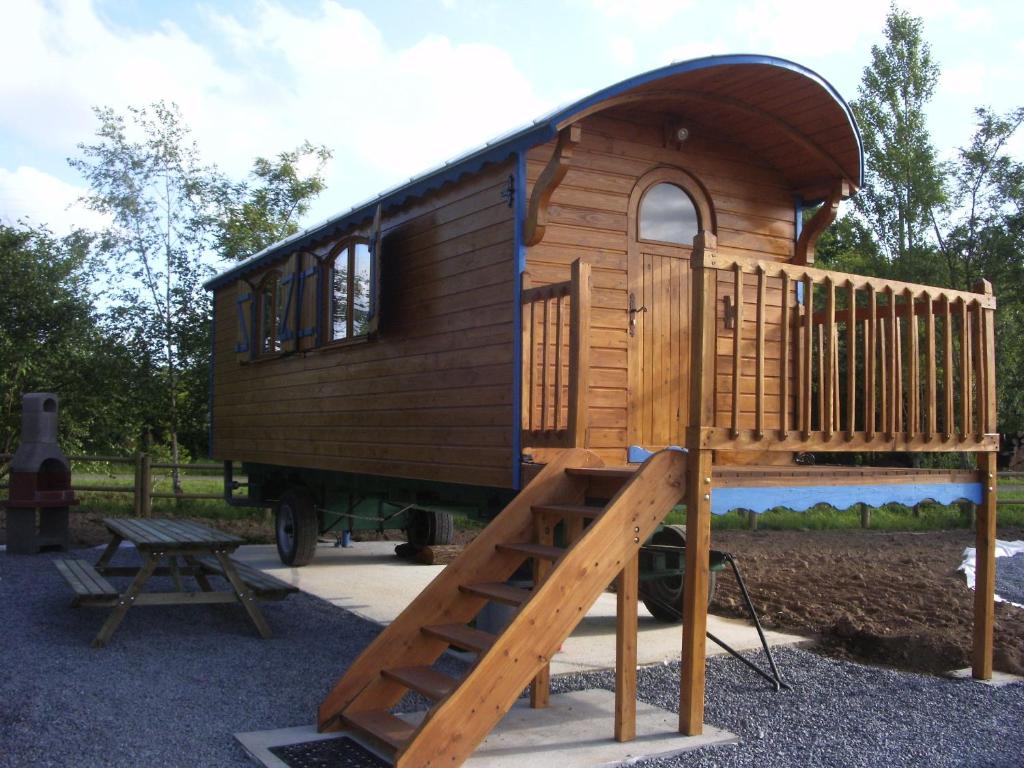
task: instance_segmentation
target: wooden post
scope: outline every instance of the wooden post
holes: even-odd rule
[[[749,530],[756,530],[758,526],[758,514],[752,510],[747,510],[747,526]]]
[[[981,452],[977,457],[979,480],[982,485],[982,502],[977,509],[976,546],[976,570],[972,672],[973,678],[986,680],[992,678],[995,578],[995,544],[997,520],[997,452]]]
[[[692,261],[691,302],[692,313],[691,334],[691,424],[687,432],[688,468],[686,486],[687,539],[683,599],[683,619],[679,719],[679,732],[689,735],[700,735],[703,729],[707,608],[709,568],[712,451],[702,447],[702,429],[714,425],[714,401],[716,334],[715,302],[716,290],[716,271],[713,264],[717,242],[713,235],[703,232],[695,238]]]
[[[860,511],[860,524],[863,529],[870,528],[871,522],[871,507],[866,504],[862,503],[859,505]]]
[[[572,263],[572,276],[570,318],[570,339],[571,355],[569,373],[569,400],[568,430],[572,447],[582,448],[586,447],[589,384],[589,370],[591,299],[591,265],[578,259]]]
[[[146,518],[151,517],[152,509],[152,481],[151,458],[148,453],[141,454],[140,479],[138,487],[138,491],[140,498],[139,516]]]
[[[550,691],[550,663],[545,663],[532,681],[530,687],[530,708],[545,708],[549,707]],[[554,541],[554,520],[547,514],[535,516],[534,521],[534,540],[541,545],[552,545]],[[533,561],[533,588],[536,592],[547,577],[551,567],[551,562],[536,557]]]
[[[638,608],[639,556],[634,554],[616,580],[617,612],[616,639],[616,668],[614,737],[618,742],[632,741],[636,735],[637,642]]]
[[[133,515],[136,517],[142,517],[142,471],[143,459],[145,454],[140,451],[135,453],[133,495]]]

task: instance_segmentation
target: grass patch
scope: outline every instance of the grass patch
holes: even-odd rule
[[[221,499],[177,499],[153,498],[152,503],[153,516],[177,516],[219,520],[242,519],[262,516],[262,510],[251,508],[230,506]],[[78,490],[77,494],[83,507],[112,517],[133,515],[133,492],[120,492]],[[75,471],[72,476],[72,483],[76,488],[101,487],[119,487],[129,489],[134,485],[134,473],[129,471]],[[216,475],[189,472],[186,468],[181,475],[182,490],[186,494],[221,494],[223,490],[223,477]],[[152,473],[153,492],[170,493],[173,489],[170,471],[159,470]],[[234,479],[244,482],[243,476]]]

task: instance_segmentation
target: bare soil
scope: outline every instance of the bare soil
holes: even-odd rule
[[[972,641],[974,592],[967,588],[962,574],[956,571],[964,549],[974,544],[973,532],[962,530],[933,532],[813,531],[714,531],[712,547],[735,555],[764,627],[812,635],[826,653],[890,667],[936,673],[969,666]],[[1024,676],[1024,610],[999,603],[995,607],[995,668]],[[73,546],[87,547],[105,543],[110,538],[102,524],[103,513],[81,510],[72,513]],[[256,544],[273,542],[271,518],[255,514],[250,519],[217,521],[212,524]],[[721,615],[747,617],[732,572],[721,573],[711,611]],[[999,530],[999,539],[1024,539],[1024,529],[1005,528]],[[456,532],[456,543],[465,544],[478,533],[477,529]],[[404,538],[399,530],[371,536],[366,538],[385,538],[400,543]],[[0,511],[0,541],[6,526]]]

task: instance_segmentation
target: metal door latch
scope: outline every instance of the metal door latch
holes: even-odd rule
[[[629,317],[629,336],[635,336],[637,319],[637,314],[641,312],[647,312],[646,306],[636,307],[636,301],[635,294],[631,293],[629,295],[629,307],[628,311]]]

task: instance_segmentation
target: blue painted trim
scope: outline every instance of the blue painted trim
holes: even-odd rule
[[[803,225],[803,212],[804,206],[803,201],[799,198],[794,199],[794,208],[795,242],[798,240],[802,233]]]
[[[554,137],[558,126],[598,103],[659,79],[715,67],[742,65],[761,65],[772,66],[799,74],[818,84],[843,110],[858,148],[858,177],[855,181],[858,187],[863,186],[863,144],[852,110],[831,84],[815,72],[792,61],[765,55],[737,54],[722,56],[713,56],[676,63],[644,73],[598,91],[573,104],[555,111],[522,128],[498,138],[481,147],[431,170],[352,208],[348,212],[322,222],[268,247],[240,264],[206,282],[205,287],[211,290],[221,287],[231,280],[260,269],[267,263],[308,247],[316,242],[342,234],[372,219],[379,204],[384,213],[414,198],[475,173],[488,164],[501,162],[513,155],[517,155]]]
[[[648,450],[641,446],[637,445],[630,445],[627,451],[627,463],[643,463],[657,452]],[[671,445],[665,448],[665,450],[671,450],[684,453],[688,453],[687,449],[679,446]]]
[[[213,433],[214,411],[213,407],[214,399],[216,332],[216,303],[214,300],[211,304],[210,335],[210,360],[208,378],[208,456],[212,457],[213,453]]]
[[[513,362],[512,409],[513,413],[512,436],[512,487],[516,490],[521,489],[522,440],[522,321],[521,298],[523,274],[526,268],[526,255],[527,251],[522,238],[522,230],[526,215],[526,150],[516,152],[513,193],[514,209],[514,237],[513,250],[515,275],[513,283]]]
[[[982,503],[982,487],[980,483],[915,483],[909,484],[840,485],[780,487],[738,487],[712,489],[712,514],[721,515],[735,509],[744,509],[762,513],[780,506],[796,511],[804,511],[820,503],[827,503],[838,509],[845,509],[859,502],[876,508],[888,503],[897,503],[909,506],[928,500],[943,504],[964,500],[978,504]]]

